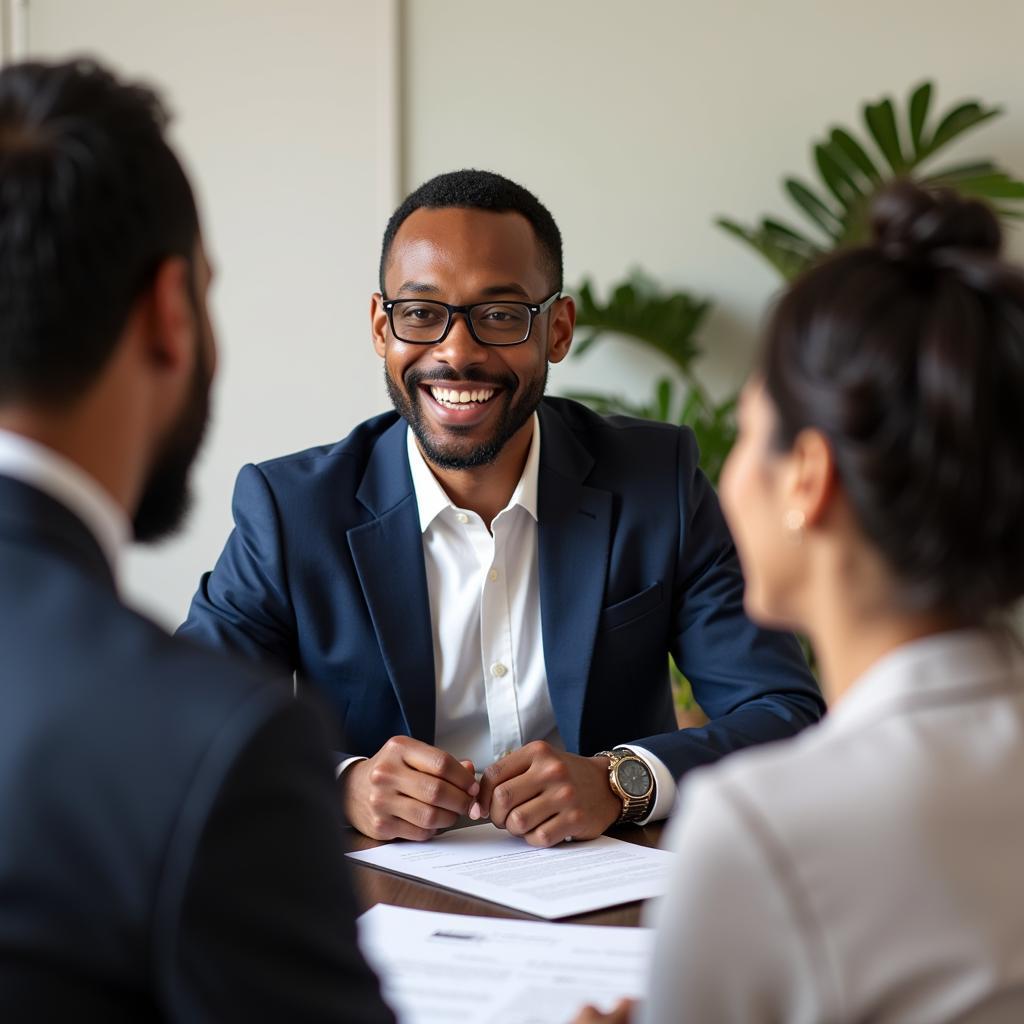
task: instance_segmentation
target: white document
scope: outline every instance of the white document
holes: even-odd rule
[[[354,860],[548,919],[555,919],[665,894],[675,855],[604,836],[585,842],[561,844],[549,849],[536,848],[489,823],[452,830],[425,842],[398,841],[370,850],[348,854]]]
[[[622,997],[637,998],[642,994],[654,940],[652,929],[591,926],[496,919],[429,912],[378,904],[358,918],[359,940],[363,953],[382,979],[383,994],[402,1024],[566,1024],[586,1002],[608,1011]]]

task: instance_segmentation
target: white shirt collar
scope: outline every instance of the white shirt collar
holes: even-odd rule
[[[410,467],[419,513],[421,532],[425,532],[437,516],[446,509],[456,509],[437,480],[419,449],[411,428],[407,432],[407,448]],[[538,517],[538,483],[540,448],[540,423],[536,411],[533,415],[533,432],[529,451],[522,475],[505,509],[521,506],[537,521]]]
[[[0,474],[34,487],[60,503],[81,519],[99,544],[116,579],[120,553],[131,537],[131,525],[125,512],[102,486],[79,466],[50,448],[11,431],[0,430]]]
[[[1024,650],[1019,639],[1007,628],[959,630],[935,634],[903,645],[883,657],[867,670],[829,713],[825,723],[838,728],[858,727],[865,722],[877,721],[887,713],[942,698],[986,689],[992,686],[1004,686],[1008,678],[1024,679]]]

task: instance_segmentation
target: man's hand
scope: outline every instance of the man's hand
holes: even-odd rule
[[[606,1014],[589,1005],[585,1006],[574,1020],[572,1024],[629,1024],[635,1002],[627,999],[622,999],[612,1011]]]
[[[362,833],[374,839],[386,840],[398,838],[424,840],[432,837],[438,829],[452,826],[461,815],[466,815],[480,790],[471,761],[460,762],[442,750],[406,736],[390,738],[377,754],[367,760],[355,763],[343,773],[344,805],[349,822]]]
[[[489,816],[493,824],[527,840],[531,845],[549,847],[567,839],[591,839],[600,835],[621,815],[622,803],[608,785],[608,757],[588,758],[556,750],[542,740],[530,743],[488,767],[483,774],[479,796],[470,811],[470,817]]]

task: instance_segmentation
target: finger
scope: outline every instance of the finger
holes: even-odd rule
[[[397,793],[414,801],[432,808],[452,813],[455,817],[468,814],[473,798],[463,790],[434,775],[409,769],[400,772],[394,783]],[[455,822],[446,822],[445,827]]]
[[[389,808],[393,815],[417,828],[433,833],[440,829],[449,828],[458,821],[459,814],[434,805],[430,805],[409,797],[399,795],[394,798]]]
[[[434,776],[472,796],[476,796],[480,789],[470,762],[460,762],[443,750],[421,742],[406,738],[400,746],[403,763],[419,772]]]
[[[402,839],[421,842],[433,838],[436,834],[433,830],[421,828],[400,817],[392,817],[387,826],[388,839]]]
[[[533,754],[526,748],[520,748],[492,764],[482,773],[477,801],[481,816],[493,815],[491,805],[495,788],[507,781],[529,770],[533,762]]]
[[[544,782],[535,772],[527,771],[522,774],[503,782],[495,788],[491,798],[490,813],[491,821],[500,828],[508,829],[517,835],[523,835],[544,818],[537,818],[540,808],[533,808],[532,812],[526,810],[526,805],[540,797],[544,791]],[[552,807],[543,817],[549,817],[558,809]]]
[[[511,834],[523,837],[533,846],[550,847],[562,842],[567,838],[575,838],[580,829],[579,812],[574,809],[565,809],[551,791],[546,791],[538,797],[511,811],[507,818],[506,827]]]
[[[633,999],[623,998],[616,1006],[612,1012],[610,1024],[629,1024],[632,1013],[636,1003]]]

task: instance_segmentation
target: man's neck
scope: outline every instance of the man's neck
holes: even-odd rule
[[[134,499],[130,476],[124,469],[124,460],[118,458],[125,433],[114,423],[104,423],[86,414],[44,411],[26,407],[8,407],[0,411],[0,428],[19,435],[52,451],[76,466],[93,480],[126,515]]]
[[[489,528],[495,518],[508,504],[522,476],[533,439],[534,417],[531,417],[505,445],[493,463],[471,469],[452,470],[440,468],[425,458],[426,463],[453,504],[477,513]]]

